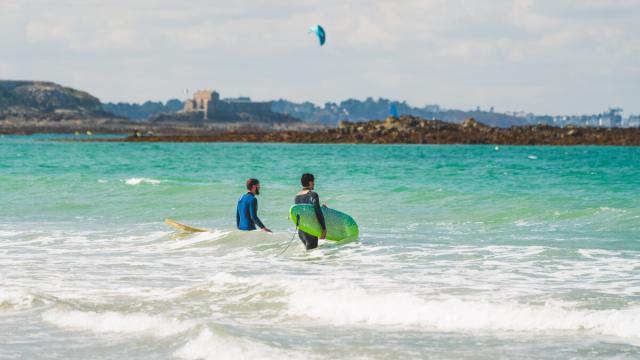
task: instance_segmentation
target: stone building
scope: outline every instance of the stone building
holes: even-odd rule
[[[219,93],[215,91],[203,90],[199,90],[194,93],[193,99],[185,100],[183,111],[185,113],[202,112],[202,116],[203,120],[229,121],[237,121],[243,118],[268,117],[272,114],[271,108],[272,102],[253,102],[249,97],[243,97],[232,99],[220,99]]]

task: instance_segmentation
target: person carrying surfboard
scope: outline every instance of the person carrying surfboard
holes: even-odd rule
[[[262,231],[271,232],[262,222],[257,215],[258,207],[256,196],[260,194],[260,184],[259,179],[251,178],[246,181],[246,187],[248,191],[239,200],[237,204],[236,220],[238,229],[247,231],[252,230],[256,230],[256,224]]]
[[[325,239],[327,231],[326,228],[325,219],[320,206],[319,195],[314,191],[314,175],[309,173],[304,173],[301,178],[301,184],[303,187],[301,191],[296,195],[294,200],[295,204],[309,204],[313,205],[318,222],[323,230],[319,239]],[[298,235],[305,246],[307,250],[313,249],[318,246],[318,237],[309,234],[301,230],[298,230]]]

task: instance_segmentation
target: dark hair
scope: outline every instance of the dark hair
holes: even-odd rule
[[[301,183],[303,187],[308,187],[310,182],[313,181],[314,181],[314,175],[310,173],[304,173],[301,178]]]
[[[258,185],[259,184],[259,180],[254,178],[251,178],[246,181],[246,187],[248,190],[252,190],[251,189],[254,185]]]

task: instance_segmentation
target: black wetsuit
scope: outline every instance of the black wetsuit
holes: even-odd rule
[[[309,191],[303,195],[296,195],[295,200],[294,199],[295,204],[310,204],[314,206],[315,211],[318,221],[324,231],[326,228],[324,216],[321,210],[319,198],[318,194],[313,191]],[[304,244],[307,250],[313,249],[318,246],[318,238],[314,236],[304,232],[302,230],[298,230],[299,237]]]

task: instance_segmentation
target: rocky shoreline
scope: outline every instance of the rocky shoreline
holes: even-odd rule
[[[436,120],[426,120],[411,116],[403,116],[399,118],[390,117],[385,120],[355,123],[341,122],[339,127],[309,131],[277,130],[226,131],[208,134],[183,134],[156,136],[129,137],[121,139],[79,139],[70,141],[102,141],[149,142],[253,142],[276,143],[335,143],[358,144],[484,144],[507,145],[595,145],[640,146],[640,128],[590,128],[569,126],[564,128],[542,125],[503,128],[489,127],[470,118],[459,125]]]
[[[228,123],[220,122],[197,123],[181,122],[135,122],[124,119],[100,118],[87,118],[52,120],[51,118],[39,119],[30,118],[26,119],[0,120],[0,134],[9,135],[54,134],[73,134],[77,132],[83,134],[89,132],[93,134],[118,134],[125,135],[137,132],[141,134],[151,134],[170,137],[176,134],[183,136],[208,136],[216,134],[231,132],[247,133],[256,132],[289,130],[294,131],[312,131],[325,128],[321,125],[304,123],[274,124],[243,122]]]

